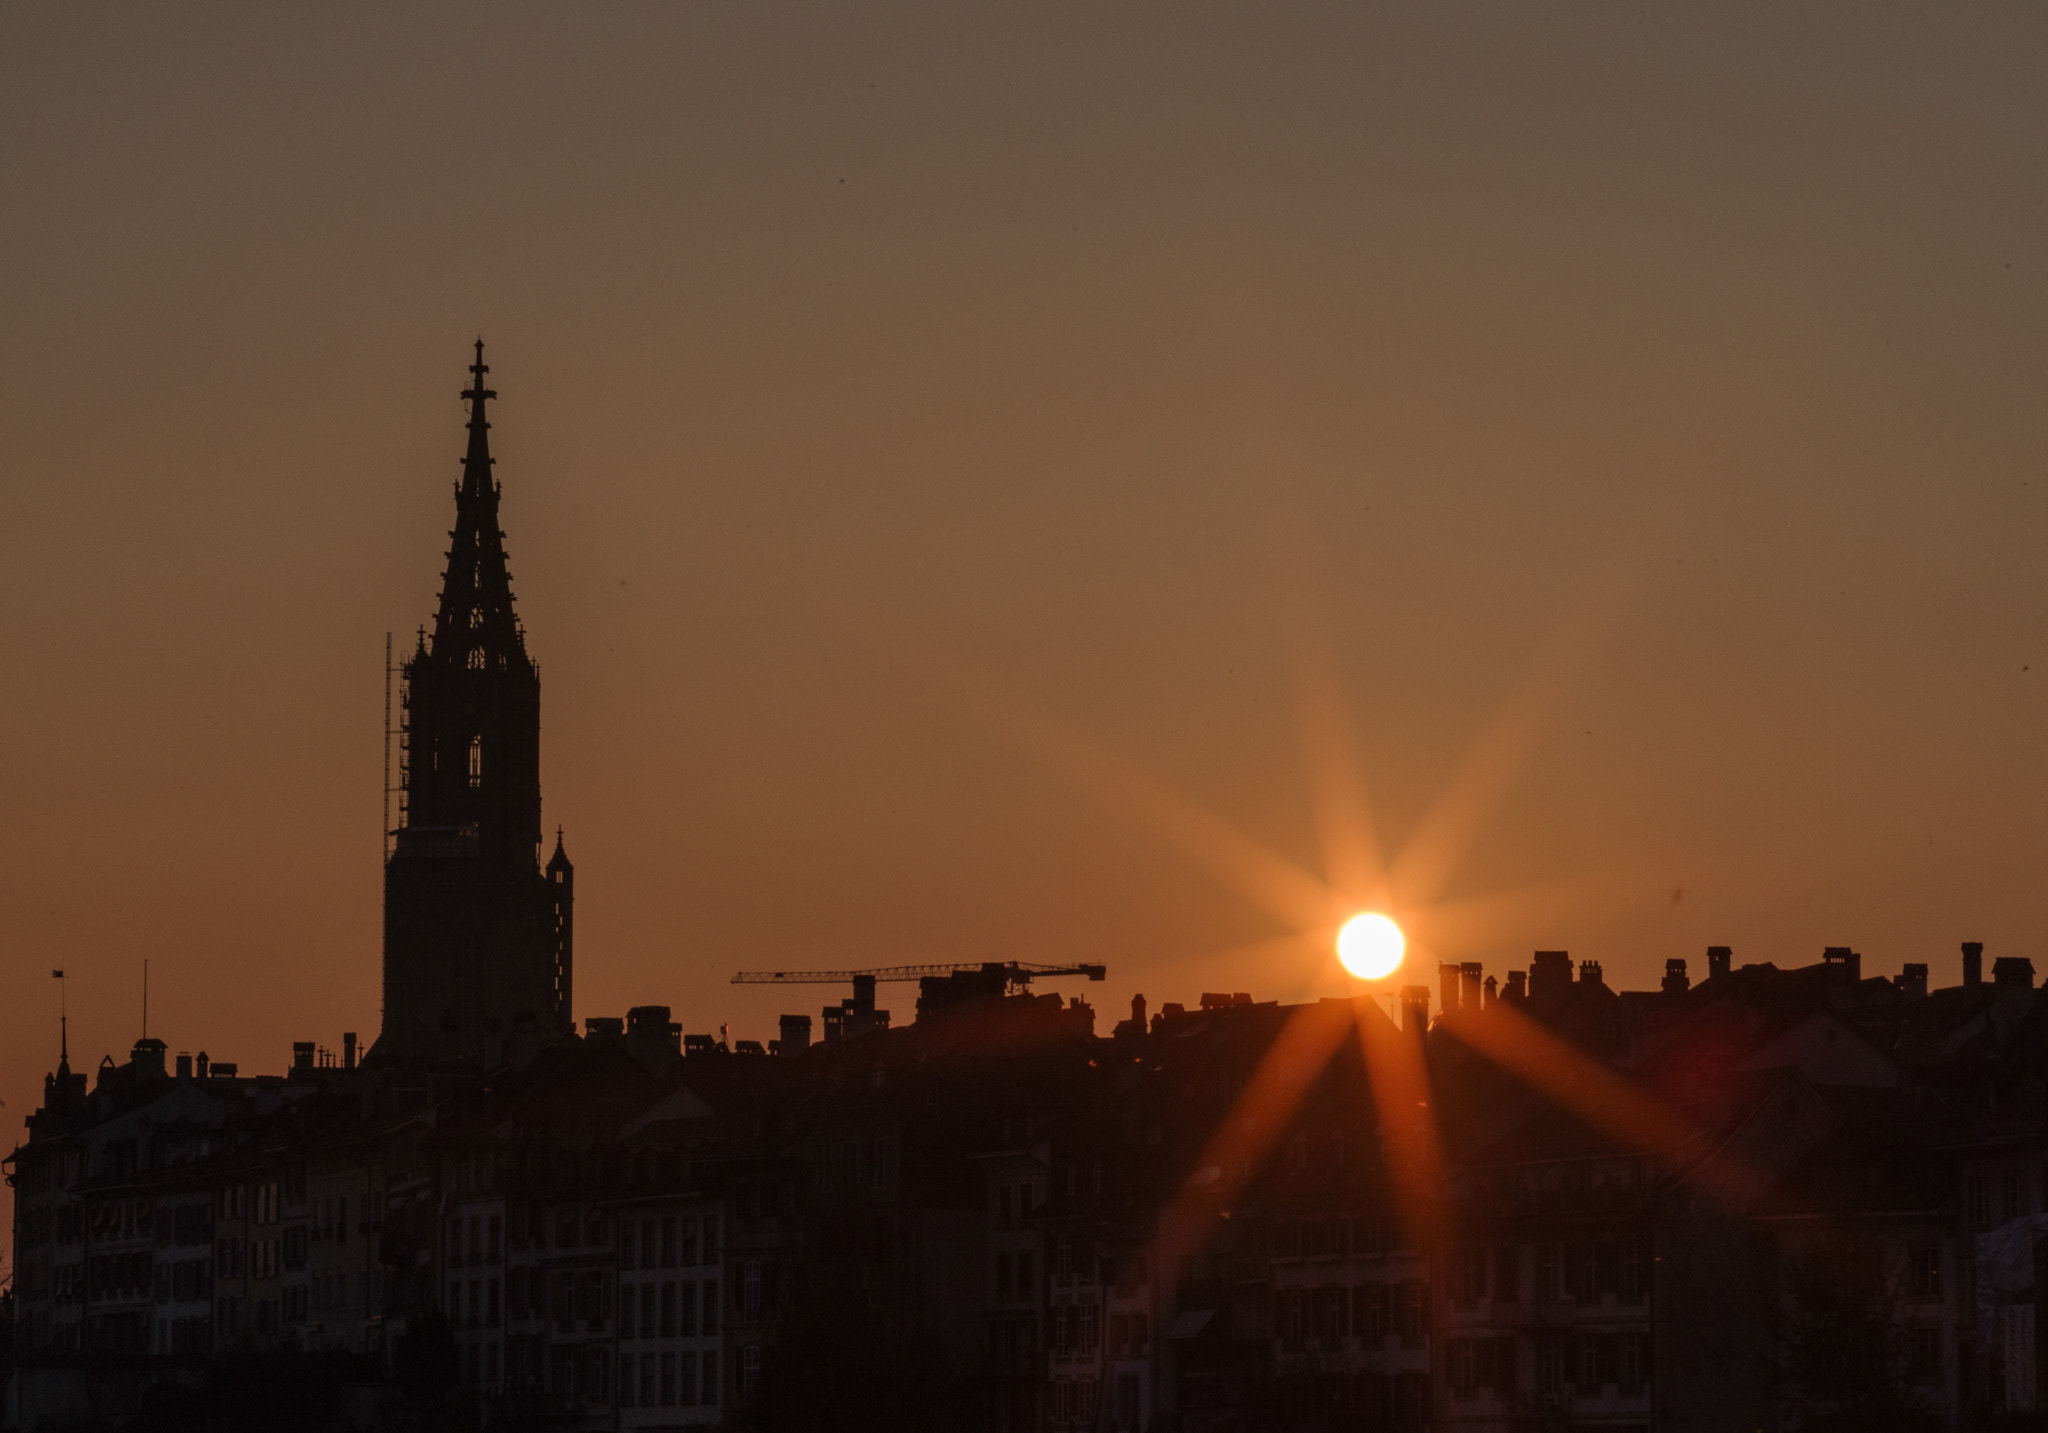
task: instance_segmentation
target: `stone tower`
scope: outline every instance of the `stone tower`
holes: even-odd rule
[[[515,613],[488,440],[486,367],[479,339],[469,390],[468,444],[440,600],[431,635],[422,627],[416,649],[404,664],[403,814],[386,864],[382,1032],[368,1059],[377,1063],[425,1063],[488,1068],[528,1058],[545,1041],[571,1034],[573,870],[560,838],[543,869],[539,755],[539,678]]]

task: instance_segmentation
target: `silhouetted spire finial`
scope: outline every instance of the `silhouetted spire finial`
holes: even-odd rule
[[[476,359],[469,369],[473,376],[473,385],[461,395],[480,405],[483,400],[496,397],[496,392],[483,388],[483,376],[491,370],[483,362],[483,341],[480,337],[475,341]],[[481,416],[479,409],[476,416]]]

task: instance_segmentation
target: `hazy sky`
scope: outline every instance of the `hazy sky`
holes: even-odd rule
[[[543,679],[544,810],[578,864],[576,1015],[667,1002],[687,1028],[756,1036],[842,992],[734,991],[735,969],[999,958],[1106,961],[1099,1012],[1231,989],[1287,999],[1345,988],[1318,935],[1292,942],[1260,860],[1324,876],[1330,763],[1354,759],[1390,858],[1421,830],[1468,831],[1408,920],[1491,972],[1560,946],[1634,987],[1713,942],[1787,965],[1848,942],[1881,974],[1921,959],[1952,983],[1959,939],[2045,958],[2044,357],[2048,357],[2048,14],[1978,7],[749,6],[9,7],[0,12],[0,708],[2,1117],[16,1131],[56,1053],[55,966],[70,971],[73,1063],[126,1055],[150,958],[152,1034],[259,1072],[283,1069],[291,1042],[378,1029],[383,640],[430,617],[460,461],[468,343],[486,337],[516,596]]]

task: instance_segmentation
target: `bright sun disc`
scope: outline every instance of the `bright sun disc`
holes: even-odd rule
[[[1350,973],[1361,979],[1378,979],[1392,974],[1401,964],[1405,951],[1405,937],[1396,923],[1387,916],[1377,913],[1363,913],[1349,920],[1338,933],[1336,947],[1341,962]]]

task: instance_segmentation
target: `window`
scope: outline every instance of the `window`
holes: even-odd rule
[[[719,1331],[719,1287],[716,1280],[705,1280],[700,1287],[700,1306],[701,1310],[700,1331],[704,1336],[715,1336]]]
[[[1906,1330],[1907,1373],[1915,1382],[1939,1383],[1943,1373],[1942,1362],[1941,1331],[1938,1327],[1914,1327]]]
[[[2000,1222],[2008,1222],[2017,1218],[2024,1212],[2021,1206],[2021,1181],[2018,1171],[2007,1171],[2000,1176]]]
[[[656,1320],[656,1309],[657,1287],[652,1283],[646,1283],[639,1287],[639,1327],[641,1331],[640,1337],[654,1337],[658,1326]]]
[[[1597,1394],[1604,1384],[1600,1355],[1605,1339],[1602,1335],[1587,1333],[1575,1337],[1575,1368],[1573,1374],[1574,1387],[1584,1393]]]
[[[1284,1346],[1291,1348],[1300,1347],[1306,1335],[1304,1301],[1304,1291],[1297,1289],[1283,1289],[1275,1293],[1275,1319],[1276,1331]]]
[[[1556,1333],[1547,1333],[1539,1336],[1537,1344],[1536,1379],[1538,1394],[1553,1395],[1562,1394],[1565,1374],[1564,1335]]]
[[[996,1302],[1005,1303],[1011,1300],[1013,1283],[1012,1279],[1013,1263],[1012,1256],[1008,1253],[998,1253],[995,1259],[995,1272],[994,1297]]]
[[[470,650],[467,655],[467,667],[472,670],[484,670],[486,665],[486,655],[481,646]]]
[[[1597,1303],[1599,1295],[1597,1246],[1590,1244],[1576,1244],[1567,1247],[1569,1292],[1572,1298],[1580,1304]]]
[[[1515,1245],[1499,1245],[1493,1251],[1494,1296],[1497,1301],[1513,1303],[1519,1301],[1520,1250]]]
[[[635,1363],[635,1355],[628,1353],[619,1355],[618,1383],[619,1395],[618,1402],[621,1407],[634,1407],[636,1402],[637,1386]]]
[[[744,1318],[755,1319],[759,1317],[761,1306],[761,1266],[759,1261],[749,1259],[743,1266],[741,1298],[741,1312]]]
[[[719,1354],[714,1351],[707,1351],[702,1355],[701,1403],[707,1406],[716,1406],[720,1403],[719,1364]]]
[[[748,1345],[742,1352],[741,1386],[740,1391],[742,1403],[751,1405],[757,1398],[760,1373],[761,1351],[758,1346]]]
[[[1619,1393],[1625,1397],[1636,1397],[1641,1395],[1647,1379],[1649,1364],[1649,1335],[1638,1331],[1619,1335],[1618,1365],[1616,1381]]]
[[[1538,1247],[1536,1265],[1536,1299],[1542,1302],[1556,1302],[1562,1298],[1562,1251],[1559,1245],[1546,1244]]]
[[[1991,1224],[1990,1211],[1990,1198],[1988,1180],[1982,1176],[1971,1176],[1966,1183],[1966,1205],[1968,1219],[1971,1227],[1978,1229],[1988,1228]]]
[[[1368,1350],[1379,1347],[1390,1328],[1388,1286],[1383,1283],[1368,1283],[1358,1287],[1355,1292],[1354,1327]]]
[[[482,772],[482,747],[481,736],[471,738],[468,749],[468,785],[473,788],[480,787]],[[481,653],[472,654],[479,658],[479,666]]]
[[[676,1285],[672,1282],[666,1282],[661,1285],[661,1305],[660,1336],[665,1338],[676,1336]]]
[[[622,1283],[619,1287],[619,1334],[622,1339],[631,1339],[637,1336],[636,1314],[638,1302],[638,1292],[634,1286]],[[622,1392],[626,1385],[625,1375],[622,1371]]]
[[[1398,1326],[1404,1347],[1421,1347],[1428,1332],[1429,1324],[1429,1287],[1426,1281],[1404,1281],[1399,1287],[1400,1303]]]
[[[1938,1245],[1918,1245],[1908,1249],[1907,1286],[1907,1297],[1920,1300],[1938,1301],[1942,1295],[1940,1249]]]
[[[1482,1246],[1463,1248],[1457,1251],[1453,1268],[1453,1303],[1460,1308],[1470,1308],[1484,1298],[1487,1290],[1488,1250]]]
[[[1623,1302],[1632,1303],[1641,1301],[1648,1288],[1649,1258],[1648,1246],[1639,1242],[1632,1242],[1621,1245],[1619,1253],[1618,1294]]]
[[[1092,1356],[1097,1352],[1099,1341],[1099,1327],[1098,1308],[1092,1303],[1085,1303],[1079,1306],[1080,1330],[1080,1352],[1085,1356]]]
[[[1478,1370],[1479,1340],[1464,1338],[1449,1341],[1447,1351],[1447,1384],[1452,1396],[1465,1401],[1476,1397],[1479,1385]]]

